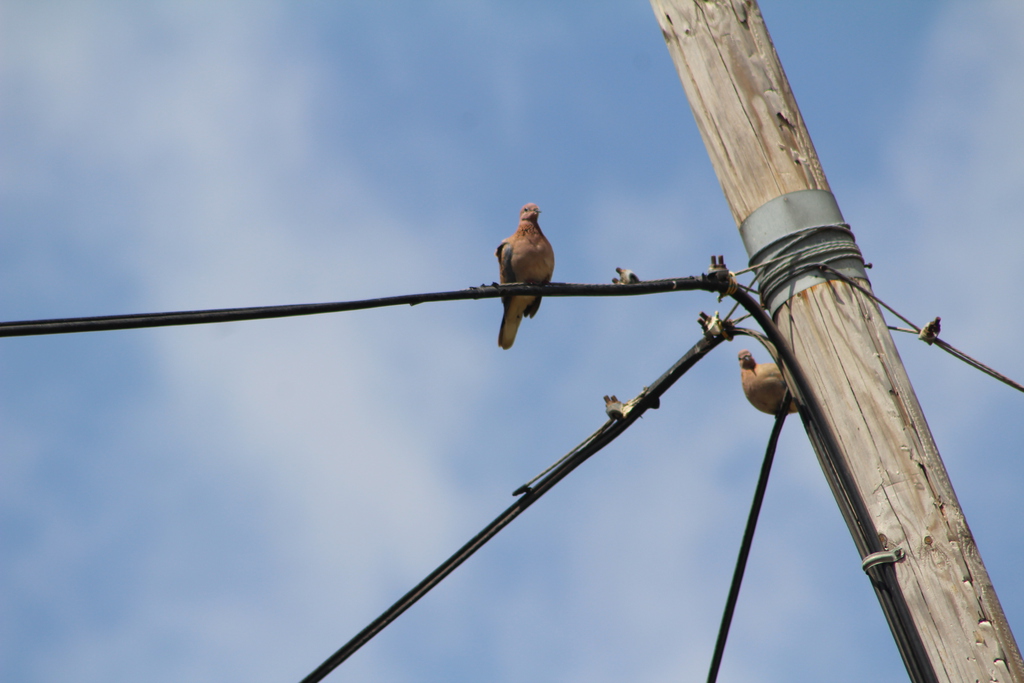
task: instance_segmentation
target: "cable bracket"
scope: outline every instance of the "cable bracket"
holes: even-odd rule
[[[873,567],[881,564],[901,562],[905,556],[905,552],[902,548],[898,547],[890,551],[882,551],[870,554],[863,558],[862,565],[862,569],[866,572]]]

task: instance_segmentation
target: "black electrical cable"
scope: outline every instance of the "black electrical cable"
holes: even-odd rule
[[[982,363],[944,341],[944,340],[937,338],[932,343],[956,358],[976,369],[1019,391],[1024,392],[1024,386]]]
[[[1024,386],[977,360],[941,339],[937,337],[927,342],[942,349],[951,355],[980,371],[1019,391],[1024,392]],[[922,332],[919,327],[869,290],[852,278],[824,263],[810,264],[805,270],[820,270],[827,271],[861,292],[913,328],[913,333],[918,335]],[[901,331],[907,331],[900,328],[889,327]]]
[[[58,334],[245,321],[331,313],[400,305],[414,305],[430,302],[491,298],[519,294],[553,297],[596,296],[631,296],[676,291],[709,290],[708,281],[700,276],[647,281],[626,285],[583,284],[569,283],[487,285],[454,291],[414,294],[352,301],[150,313],[23,321],[0,322],[0,337]]]
[[[301,683],[314,683],[319,682],[439,583],[462,563],[573,470],[616,438],[648,410],[659,406],[661,396],[698,361],[723,341],[723,337],[704,337],[653,383],[644,389],[621,419],[610,419],[599,429],[559,461],[558,465],[534,485],[518,489],[524,493],[508,508],[425,578],[303,679]]]
[[[715,683],[724,651],[755,531],[766,489],[779,437],[791,404],[791,396],[787,393],[777,414],[764,457],[742,540],[719,630],[707,679],[708,683]]]
[[[10,322],[0,323],[0,337],[54,334],[252,320],[317,314],[439,301],[492,298],[508,295],[573,296],[627,296],[673,291],[705,290],[732,297],[754,317],[777,348],[780,362],[789,370],[800,408],[801,419],[818,455],[827,479],[862,557],[883,550],[864,502],[857,496],[852,475],[841,456],[841,449],[800,367],[774,322],[764,309],[723,270],[711,275],[640,282],[636,284],[593,285],[568,283],[493,285],[455,291],[399,296],[348,302],[291,305]],[[937,679],[891,565],[887,563],[869,569],[869,575],[908,672],[915,683],[931,683]]]
[[[790,388],[796,396],[802,421],[819,457],[824,473],[850,531],[861,557],[884,550],[864,501],[857,495],[853,476],[842,457],[837,438],[831,429],[803,371],[781,333],[768,313],[746,292],[739,290],[730,293],[757,321],[766,335],[775,346],[780,363],[789,371],[791,381]],[[938,683],[938,679],[899,584],[892,564],[884,563],[869,569],[869,576],[900,653],[911,679],[915,683]],[[719,291],[726,293],[731,287],[726,280],[720,284]]]

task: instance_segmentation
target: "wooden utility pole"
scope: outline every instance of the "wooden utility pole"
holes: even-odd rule
[[[813,255],[799,277],[782,276],[776,289],[761,294],[810,384],[813,401],[831,436],[826,440],[810,435],[816,451],[862,557],[880,563],[867,570],[913,681],[1024,681],[1024,664],[883,316],[873,299],[827,269],[815,269]],[[720,182],[754,264],[808,247],[798,240],[789,245],[779,235],[810,236],[830,243],[819,246],[834,257],[833,266],[870,291],[860,260],[851,255],[852,235],[839,226],[842,219],[755,0],[650,0]]]

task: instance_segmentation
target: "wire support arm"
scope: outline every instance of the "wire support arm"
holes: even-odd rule
[[[425,578],[303,679],[300,683],[316,683],[324,678],[444,579],[499,532],[577,467],[614,440],[648,410],[659,405],[661,396],[685,373],[724,339],[720,337],[703,337],[668,370],[630,402],[633,407],[620,419],[610,419],[595,432],[565,456],[544,476],[531,485],[519,488],[522,493],[515,502]]]

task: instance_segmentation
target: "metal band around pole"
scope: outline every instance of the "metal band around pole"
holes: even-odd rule
[[[831,192],[823,190],[800,190],[777,197],[765,203],[748,216],[739,228],[741,236],[760,285],[762,303],[773,316],[781,305],[800,292],[833,278],[814,266],[824,262],[847,277],[867,279],[863,258]]]

